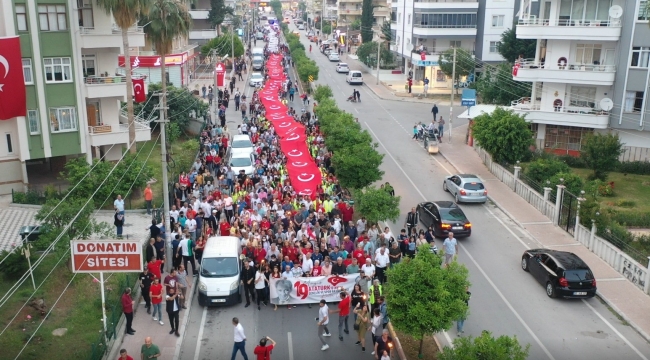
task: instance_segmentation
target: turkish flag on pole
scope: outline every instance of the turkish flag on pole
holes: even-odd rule
[[[20,116],[26,116],[26,91],[22,66],[22,61],[19,37],[0,37],[0,120],[6,120]]]
[[[136,103],[141,103],[145,101],[146,99],[146,95],[144,89],[144,79],[140,78],[141,79],[134,79],[132,80],[133,84],[133,87],[134,99]]]

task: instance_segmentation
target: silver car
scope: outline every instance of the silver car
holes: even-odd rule
[[[443,190],[451,193],[454,197],[456,203],[465,202],[485,203],[487,200],[487,191],[483,183],[476,175],[470,174],[458,174],[446,177],[443,183]]]

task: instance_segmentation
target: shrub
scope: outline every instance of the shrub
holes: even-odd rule
[[[567,165],[572,168],[586,168],[586,165],[583,158],[569,155],[563,155],[559,156],[553,156],[558,160],[563,162]]]
[[[636,206],[636,201],[621,199],[617,201],[615,205],[618,207],[630,208]]]
[[[570,173],[570,168],[567,164],[560,161],[556,159],[551,159],[540,158],[535,161],[529,164],[526,169],[525,174],[532,180],[538,183],[543,185],[546,181],[551,179],[555,175],[561,172],[564,173]]]
[[[634,161],[632,162],[620,162],[617,167],[617,171],[623,173],[643,175],[650,175],[650,162],[646,161]]]
[[[561,172],[554,175],[550,180],[552,186],[550,187],[555,187],[560,184],[565,184],[566,190],[576,196],[580,196],[580,192],[583,188],[584,183],[582,178],[574,173],[568,172]],[[563,178],[563,182],[559,180]]]
[[[320,103],[323,99],[327,98],[331,98],[333,97],[333,93],[330,87],[326,85],[324,86],[322,85],[318,85],[315,90],[314,99]]]
[[[5,259],[0,265],[0,271],[6,278],[10,280],[14,280],[19,278],[27,271],[28,267],[27,262],[24,256],[19,251],[15,251],[11,252],[5,250],[0,253],[0,258]]]

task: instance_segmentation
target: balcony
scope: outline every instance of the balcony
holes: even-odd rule
[[[86,49],[101,48],[122,48],[123,42],[122,43],[121,29],[114,24],[109,28],[79,27],[79,32],[81,36],[81,47]],[[142,26],[133,26],[127,30],[127,34],[129,43],[129,47],[141,47],[145,46],[145,38],[143,28]]]
[[[515,76],[513,71],[513,79],[517,81],[532,82],[568,83],[575,84],[609,86],[613,85],[616,72],[616,65],[610,65],[567,64],[563,62],[556,64],[545,64],[531,60],[525,60],[520,63],[520,66]]]
[[[552,106],[548,109],[543,108],[539,102],[531,102],[529,98],[522,98],[512,102],[511,109],[522,115],[526,115],[526,120],[533,123],[556,125],[581,127],[597,129],[604,129],[608,128],[609,122],[609,112],[594,108],[579,106]]]
[[[476,25],[460,25],[453,27],[446,25],[422,25],[414,24],[413,34],[418,36],[427,38],[452,36],[472,37],[476,36],[477,32]]]
[[[516,37],[522,39],[536,39],[569,40],[618,41],[621,34],[621,23],[619,19],[592,21],[574,21],[570,19],[540,19],[533,17],[526,19],[519,19],[516,31]]]
[[[88,126],[88,135],[91,146],[100,146],[118,144],[128,144],[129,138],[128,132],[129,128],[128,124],[121,124],[110,125]],[[135,122],[136,130],[136,140],[138,142],[151,140],[151,131],[150,126]]]
[[[414,0],[414,9],[455,9],[459,10],[461,9],[465,10],[470,9],[478,9],[479,5],[478,0]]]
[[[217,33],[216,29],[204,29],[200,30],[190,30],[189,35],[189,39],[192,40],[210,40],[216,37],[217,37]]]
[[[124,100],[126,93],[126,76],[90,76],[84,78],[87,96],[89,98],[97,98],[118,97]]]
[[[339,16],[350,15],[361,15],[362,11],[361,9],[353,8],[339,8],[338,12]]]
[[[195,9],[191,10],[189,10],[190,17],[194,20],[207,20],[208,18],[209,13],[210,9]]]
[[[439,64],[439,54],[425,54],[425,58],[423,61],[421,54],[416,52],[412,52],[414,53],[411,53],[411,63],[416,66],[438,66]]]

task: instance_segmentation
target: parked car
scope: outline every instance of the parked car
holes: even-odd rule
[[[264,78],[262,74],[258,72],[256,72],[251,74],[251,77],[249,81],[249,85],[252,87],[253,87],[260,85],[260,87],[263,83]]]
[[[348,64],[346,63],[339,62],[336,69],[337,73],[349,73],[350,70]]]
[[[443,190],[451,193],[457,203],[464,202],[472,202],[485,203],[487,200],[487,190],[481,180],[476,175],[470,174],[457,174],[455,175],[447,176],[443,182]]]
[[[43,234],[47,232],[44,226],[36,225],[29,226],[21,226],[19,233],[22,241],[32,242],[38,240],[41,234]]]
[[[329,48],[325,48],[323,51],[323,53],[324,55],[329,57],[329,56],[332,51],[333,50]]]
[[[329,61],[334,62],[334,61],[338,62],[340,61],[340,57],[339,57],[338,53],[334,52],[331,52],[328,56]]]
[[[472,225],[464,213],[457,204],[451,201],[435,201],[431,202],[423,202],[419,204],[416,209],[420,219],[420,222],[425,228],[432,227],[435,237],[445,237],[449,232],[453,232],[455,238],[468,237],[471,235]]]
[[[573,253],[562,251],[546,249],[532,249],[524,252],[521,259],[521,266],[524,271],[531,273],[536,280],[545,286],[547,296],[553,298],[557,297],[572,298],[590,298],[596,295],[597,288],[596,279],[587,264],[579,257]]]
[[[345,81],[349,84],[363,84],[363,77],[361,72],[359,71],[349,71]]]

